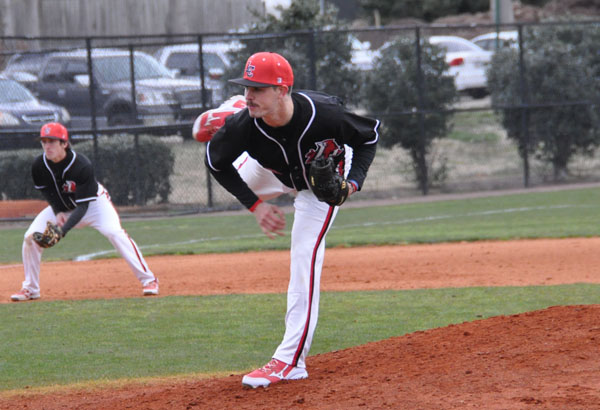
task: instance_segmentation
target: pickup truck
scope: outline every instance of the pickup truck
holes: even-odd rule
[[[203,104],[202,91],[197,81],[175,78],[167,68],[162,65],[153,57],[141,51],[134,52],[135,106],[133,102],[131,88],[130,54],[128,50],[108,49],[93,49],[92,54],[92,70],[95,86],[95,99],[97,123],[101,125],[116,126],[135,124],[152,125],[168,125],[191,122],[204,110],[212,108],[210,90],[205,90]],[[88,73],[87,51],[82,49],[72,51],[40,53],[17,55],[10,59],[3,73],[25,85],[40,99],[65,107],[71,115],[73,127],[87,128],[91,126],[91,114],[90,79]]]

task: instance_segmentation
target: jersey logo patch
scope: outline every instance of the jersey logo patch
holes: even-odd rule
[[[65,182],[62,186],[62,191],[65,193],[75,193],[76,191],[76,183],[73,181],[65,181]]]
[[[315,158],[322,157],[326,159],[331,156],[336,157],[343,153],[343,149],[338,145],[334,139],[325,139],[327,140],[319,141],[315,142],[316,148],[311,148],[305,155],[305,163],[310,164]]]

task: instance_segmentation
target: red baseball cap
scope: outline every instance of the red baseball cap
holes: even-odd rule
[[[293,86],[293,71],[288,61],[279,54],[271,52],[259,52],[249,57],[246,64],[243,78],[228,80],[233,83],[248,87],[265,87],[285,85],[288,86]]]
[[[68,132],[66,128],[62,124],[54,122],[50,122],[52,123],[47,123],[42,126],[40,132],[40,138],[56,139],[61,141],[68,142]]]

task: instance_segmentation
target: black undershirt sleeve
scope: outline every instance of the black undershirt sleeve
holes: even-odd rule
[[[65,223],[62,228],[63,232],[63,236],[79,222],[80,222],[83,217],[87,211],[90,202],[83,202],[78,204],[78,205],[75,209],[71,214]]]

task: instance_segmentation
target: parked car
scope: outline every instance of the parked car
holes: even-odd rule
[[[130,58],[129,51],[113,49],[94,49],[92,53],[93,74],[96,87],[95,99],[98,124],[112,126],[132,124],[157,125],[172,124],[183,121],[191,121],[206,108],[210,108],[210,92],[203,108],[201,93],[197,82],[174,78],[168,70],[151,56],[139,51],[134,52],[135,97],[136,105],[133,105],[130,69]],[[90,126],[91,110],[91,101],[89,89],[90,80],[88,75],[87,52],[84,48],[75,51],[63,52],[37,53],[35,57],[13,58],[8,63],[4,73],[25,85],[39,98],[66,107],[73,117],[72,121],[76,127],[86,128]],[[133,114],[137,110],[137,117]]]
[[[488,63],[491,61],[492,52],[485,50],[466,39],[456,36],[430,36],[429,42],[442,48],[446,52],[445,57],[446,61],[449,66],[449,75],[454,77],[457,90],[470,95],[475,98],[481,98],[487,94],[487,78],[486,71]]]
[[[59,122],[68,127],[71,120],[69,112],[64,108],[51,103],[38,100],[30,91],[19,83],[0,75],[0,146],[4,148],[33,146],[37,143],[35,139],[35,133],[39,134],[40,129],[43,124],[49,122]],[[15,133],[25,131],[31,134]],[[2,132],[12,132],[6,135]]]
[[[3,71],[4,76],[11,77],[20,75],[24,73],[32,74],[37,72],[48,54],[48,52],[38,51],[34,52],[27,52],[14,54],[9,58]]]
[[[230,65],[229,57],[227,53],[231,50],[242,45],[235,43],[227,43],[219,42],[217,43],[205,43],[202,45],[203,51],[203,63],[205,75],[204,79],[205,87],[211,90],[212,96],[212,105],[217,106],[223,102],[227,96],[223,95],[223,85],[221,78],[226,70]],[[154,55],[157,60],[166,67],[177,77],[200,82],[200,71],[199,48],[198,44],[178,44],[165,46],[156,51]]]
[[[484,49],[490,51],[495,51],[497,47],[500,48],[509,47],[518,48],[518,33],[515,29],[514,31],[508,31],[492,32],[480,35],[473,38],[470,41]]]

